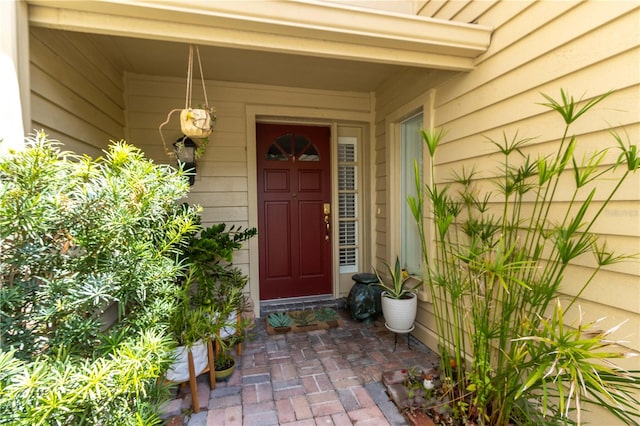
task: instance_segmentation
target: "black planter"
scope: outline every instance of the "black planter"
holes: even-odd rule
[[[352,276],[352,278],[355,282],[349,294],[347,301],[352,318],[356,320],[367,322],[373,322],[374,319],[381,314],[381,294],[383,289],[377,285],[378,280],[375,274],[369,273],[360,273]]]

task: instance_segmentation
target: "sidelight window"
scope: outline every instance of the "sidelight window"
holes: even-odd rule
[[[422,250],[416,223],[407,201],[408,196],[416,196],[417,192],[415,182],[415,170],[414,163],[417,162],[419,171],[423,170],[423,143],[420,132],[423,121],[423,114],[419,113],[401,123],[401,162],[400,166],[401,184],[401,201],[401,257],[404,265],[410,273],[417,273],[421,270],[422,262]]]
[[[338,214],[339,236],[339,250],[340,272],[345,273],[358,272],[359,251],[358,236],[359,220],[358,216],[357,143],[357,137],[338,137]]]

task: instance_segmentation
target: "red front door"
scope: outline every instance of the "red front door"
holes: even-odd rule
[[[330,129],[326,127],[268,124],[259,123],[256,128],[257,146],[259,221],[258,233],[260,257],[260,300],[328,294],[332,292],[331,268],[330,213],[330,193]]]

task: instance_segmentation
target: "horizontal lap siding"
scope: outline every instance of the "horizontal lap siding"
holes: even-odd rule
[[[390,137],[387,133],[387,116],[417,96],[455,76],[457,72],[439,71],[405,70],[387,81],[376,90],[375,141],[374,164],[375,169],[374,194],[375,215],[374,219],[375,241],[374,251],[372,255],[375,264],[380,265],[382,261],[388,260],[388,248],[391,237],[390,230],[394,225],[388,211],[396,206],[388,206],[391,189],[388,185],[390,179],[388,174],[389,144]]]
[[[203,207],[201,223],[205,226],[223,222],[230,226],[249,227],[250,203],[250,178],[252,174],[248,169],[248,147],[247,126],[247,106],[254,106],[317,109],[320,113],[327,110],[369,114],[371,100],[369,94],[300,89],[225,82],[207,81],[206,86],[209,104],[216,109],[217,120],[204,155],[197,163],[197,177],[186,201]],[[127,74],[125,78],[127,90],[127,115],[129,126],[128,140],[141,148],[158,163],[167,163],[168,159],[163,150],[158,126],[166,119],[168,111],[185,107],[185,79],[166,78],[132,74]],[[179,126],[178,113],[174,113],[170,121],[163,129],[163,134],[169,148],[181,134]],[[248,244],[234,256],[234,263],[248,274],[250,267]],[[204,103],[200,84],[194,84],[193,106]],[[253,294],[256,301],[259,295]]]
[[[125,124],[122,74],[117,66],[108,59],[92,44],[90,39],[67,38],[64,32],[32,27],[30,34],[30,62],[32,127],[37,130],[43,129],[52,138],[57,139],[65,144],[65,149],[98,157],[111,140],[119,140],[123,138]]]
[[[627,132],[633,143],[639,144],[640,90],[640,13],[637,5],[630,2],[595,2],[568,3],[536,2],[514,16],[506,15],[503,22],[491,22],[480,17],[478,22],[496,27],[491,49],[478,60],[477,70],[455,78],[438,88],[436,99],[436,123],[449,131],[437,159],[437,180],[445,181],[452,171],[478,162],[481,169],[491,169],[496,157],[486,157],[492,146],[486,142],[486,136],[500,140],[505,129],[510,138],[518,131],[519,138],[533,137],[524,150],[535,158],[552,152],[563,132],[563,123],[559,116],[537,103],[544,102],[540,92],[558,98],[560,88],[564,88],[577,98],[592,99],[612,89],[616,92],[592,110],[586,118],[571,128],[578,138],[578,158],[615,142],[605,129],[613,125],[622,135]],[[627,236],[626,248],[640,249],[640,179],[636,176],[624,184],[616,196],[616,200],[592,230],[601,236]],[[600,278],[604,284],[619,282],[629,300],[623,304],[616,303],[615,297],[603,297],[607,287],[597,283],[589,291],[589,298],[596,300],[598,291],[604,292],[599,312],[592,312],[588,318],[625,315],[640,323],[640,274],[637,264],[610,267],[618,271],[605,274]],[[572,177],[566,175],[559,196],[560,200],[569,201]],[[597,189],[595,200],[603,200],[613,186],[613,182],[603,182]],[[632,345],[633,349],[640,349],[639,327],[630,327]],[[604,161],[610,165],[618,155],[613,150]],[[563,290],[570,294],[575,292],[576,285],[567,285]],[[502,3],[490,10],[495,17]]]
[[[476,67],[472,72],[453,75],[444,84],[435,84],[435,125],[449,130],[436,158],[436,180],[442,183],[449,179],[452,171],[478,164],[486,177],[497,164],[487,137],[500,140],[504,130],[508,137],[533,138],[522,150],[535,158],[546,155],[556,148],[564,127],[561,117],[538,104],[545,101],[540,92],[558,98],[562,87],[577,99],[591,100],[613,89],[614,93],[602,102],[571,129],[578,137],[577,158],[616,143],[606,129],[612,127],[633,144],[640,145],[640,7],[637,2],[526,2],[432,1],[423,1],[420,15],[477,23],[495,28],[489,50],[476,60]],[[606,267],[580,299],[586,321],[606,317],[599,326],[605,329],[629,319],[614,337],[626,341],[629,348],[640,350],[640,265],[636,258],[627,262]],[[636,174],[621,187],[609,208],[591,230],[606,240],[608,248],[627,254],[640,253],[640,177]],[[423,91],[433,86],[418,75],[398,76],[395,81],[386,83],[376,94],[377,110],[376,123],[377,183],[376,204],[385,211],[388,198],[386,163],[389,135],[385,135],[385,118],[399,103],[408,102]],[[573,262],[565,277],[562,299],[577,293],[595,266],[593,256],[581,256]],[[431,303],[422,303],[418,316],[416,334],[430,344],[434,343]],[[389,227],[384,214],[377,219],[386,226],[377,226],[379,241],[376,254],[380,260],[385,258],[389,236],[385,232]],[[560,186],[558,211],[568,206],[573,178],[567,175]],[[599,184],[594,199],[597,204],[605,198],[615,183],[607,181]],[[619,154],[615,148],[605,156],[604,165],[613,163]],[[567,315],[568,323],[577,319],[576,311]],[[630,364],[637,370],[640,366],[637,359]],[[581,201],[588,195],[586,190],[581,196]]]

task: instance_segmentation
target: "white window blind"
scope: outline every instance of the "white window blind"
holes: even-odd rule
[[[422,170],[423,164],[423,141],[420,132],[423,121],[423,114],[420,113],[401,123],[401,162],[400,166],[401,184],[400,192],[401,196],[401,260],[402,264],[411,274],[420,274],[422,263],[422,252],[417,225],[407,202],[407,196],[415,197],[417,193],[415,182],[415,175],[414,162],[418,162],[418,170]]]
[[[340,273],[346,273],[357,272],[359,268],[358,261],[359,248],[358,229],[359,224],[358,213],[357,150],[357,137],[339,137],[338,142],[338,211],[339,233],[339,251]]]

